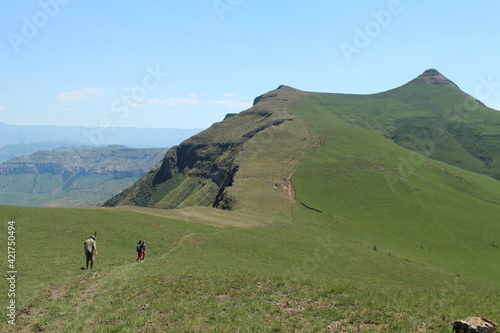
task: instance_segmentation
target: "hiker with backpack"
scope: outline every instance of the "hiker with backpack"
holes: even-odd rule
[[[138,254],[138,258],[136,260],[140,261],[144,260],[144,259],[146,252],[146,248],[145,241],[143,240],[139,240],[138,244],[136,246],[136,250]]]
[[[90,270],[91,268],[92,270],[95,259],[95,257],[98,255],[96,245],[96,237],[95,235],[91,235],[84,243],[84,249],[86,257],[86,269],[89,269],[89,262],[90,264]]]

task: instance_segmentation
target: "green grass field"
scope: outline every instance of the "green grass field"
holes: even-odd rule
[[[400,251],[368,237],[351,237],[339,233],[340,219],[317,219],[319,213],[298,205],[294,209],[295,221],[250,228],[217,227],[181,222],[125,210],[109,209],[53,209],[1,207],[2,217],[16,221],[18,277],[16,299],[18,314],[15,328],[2,321],[3,331],[16,331],[21,329],[68,332],[101,332],[172,331],[176,332],[231,331],[270,331],[329,332],[341,327],[354,331],[356,327],[367,332],[411,332],[419,329],[446,333],[454,319],[471,315],[479,315],[495,319],[499,303],[498,287],[486,278],[472,277],[461,267],[449,270],[425,261],[433,256],[428,249],[409,244]],[[82,242],[97,229],[99,254],[94,271],[79,270],[84,264]],[[146,239],[148,247],[147,259],[141,263],[135,261],[135,245],[138,239]],[[2,296],[7,295],[4,282]]]

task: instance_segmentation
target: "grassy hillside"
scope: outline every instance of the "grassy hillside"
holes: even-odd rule
[[[500,225],[497,220],[500,209],[500,182],[485,175],[476,174],[417,154],[394,144],[375,131],[361,129],[336,116],[329,108],[317,106],[316,101],[306,100],[295,108],[296,113],[304,117],[314,130],[322,135],[323,143],[320,147],[308,153],[293,177],[298,202],[317,209],[315,219],[334,224],[339,233],[352,240],[365,242],[394,255],[444,268],[458,275],[472,277],[497,286],[500,267],[496,264],[500,256],[499,245]]]
[[[18,283],[16,300],[18,325],[13,327],[2,321],[4,331],[117,332],[343,332],[450,332],[454,320],[475,315],[499,322],[500,292],[499,242],[500,182],[494,178],[494,162],[487,165],[454,135],[447,121],[438,123],[441,112],[465,96],[449,81],[431,72],[413,81],[398,94],[400,106],[387,114],[381,110],[384,103],[395,100],[394,91],[368,96],[299,93],[286,86],[258,98],[256,107],[230,119],[229,124],[240,123],[227,134],[234,145],[214,154],[227,127],[223,122],[189,141],[190,148],[211,139],[212,146],[181,152],[192,159],[181,160],[167,154],[161,175],[151,173],[116,200],[151,200],[166,205],[173,201],[187,204],[172,210],[133,206],[109,208],[66,208],[52,209],[0,206],[3,234],[7,235],[7,220],[16,221]],[[228,166],[237,166],[230,185],[224,188],[224,197],[234,199],[225,210],[211,208],[209,204],[187,207],[207,197],[214,199],[214,187],[204,187],[215,179],[201,173],[208,164],[216,174]],[[79,270],[84,264],[82,242],[97,229],[99,257],[94,271]],[[438,144],[432,154],[419,154],[405,146],[419,141]],[[149,246],[145,262],[136,262],[135,243],[144,238]],[[494,160],[495,130],[491,125],[484,152]],[[244,139],[239,138],[246,128],[243,120],[249,120],[260,129]],[[435,140],[433,123],[447,129],[446,140]],[[478,108],[477,120],[483,113],[494,120],[493,110]],[[6,305],[8,283],[4,283],[0,292]],[[453,165],[430,157],[438,157],[463,162]],[[412,95],[436,93],[425,101]],[[269,123],[269,117],[289,119],[283,122]],[[432,99],[444,104],[430,111]],[[463,121],[455,130],[465,129],[471,123]],[[162,183],[153,180],[166,175]],[[217,159],[198,158],[211,155]]]
[[[389,139],[398,144],[432,158],[475,172],[488,174],[500,180],[500,169],[498,165],[500,148],[500,112],[489,108],[463,92],[455,85],[435,70],[428,70],[416,79],[398,88],[383,93],[368,95],[319,94],[312,96],[310,102],[327,109],[349,124],[365,129],[379,132]]]
[[[16,331],[22,329],[71,332],[86,331],[90,332],[181,331],[191,332],[220,331],[263,331],[335,332],[342,327],[352,331],[357,327],[366,332],[403,332],[424,331],[447,332],[453,319],[475,314],[496,319],[500,296],[497,288],[470,278],[442,268],[402,255],[403,247],[388,254],[388,248],[379,242],[377,251],[373,250],[372,239],[354,239],[340,233],[337,225],[316,216],[321,214],[296,204],[293,223],[279,223],[253,228],[216,227],[175,221],[162,217],[115,209],[53,209],[1,207],[2,219],[15,220],[17,229],[17,260],[18,276],[16,297],[18,309],[17,326],[12,327],[2,320],[3,331]],[[79,270],[85,263],[81,244],[94,230],[98,231],[98,260],[94,271]],[[142,264],[135,261],[135,244],[138,239],[146,239],[148,246],[147,258]],[[5,284],[2,284],[2,296],[5,303]],[[416,247],[414,252],[427,251]]]
[[[499,156],[500,146],[500,113],[485,106],[479,101],[464,93],[452,82],[435,70],[427,70],[421,75],[403,86],[383,93],[368,95],[325,94],[304,92],[284,86],[256,98],[254,106],[248,110],[232,116],[191,138],[169,151],[160,169],[143,177],[138,183],[106,202],[105,206],[131,205],[171,209],[199,206],[244,210],[250,205],[249,211],[253,213],[266,207],[265,202],[273,202],[273,206],[289,206],[289,201],[283,201],[283,196],[293,200],[294,195],[290,177],[306,152],[320,142],[320,133],[310,132],[307,118],[299,118],[291,111],[300,102],[306,100],[316,108],[328,110],[332,115],[323,115],[326,127],[330,127],[331,116],[359,129],[375,132],[390,141],[424,156],[481,174],[486,174],[500,180]]]

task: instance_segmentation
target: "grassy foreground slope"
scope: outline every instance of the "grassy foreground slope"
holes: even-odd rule
[[[218,227],[175,221],[158,216],[117,209],[102,209],[1,207],[2,220],[15,220],[17,231],[17,325],[13,327],[2,321],[2,331],[95,332],[135,332],[140,330],[151,332],[207,332],[211,331],[290,332],[337,332],[342,328],[352,331],[359,329],[364,332],[408,332],[419,331],[448,332],[453,319],[470,315],[481,315],[496,320],[500,296],[497,288],[469,277],[455,274],[463,270],[449,270],[417,260],[412,256],[402,256],[405,251],[411,251],[411,246],[392,247],[392,255],[388,253],[389,246],[379,243],[377,252],[372,247],[373,240],[365,236],[358,239],[340,233],[338,220],[317,218],[324,215],[296,204],[294,211],[295,221],[251,228]],[[82,242],[94,229],[98,230],[99,255],[95,271],[79,270],[84,263]],[[135,261],[135,244],[139,238],[147,239],[149,249],[146,260],[141,263]],[[6,284],[2,283],[2,303],[6,304]]]

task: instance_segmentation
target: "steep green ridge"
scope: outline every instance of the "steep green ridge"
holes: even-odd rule
[[[323,145],[308,153],[292,178],[297,194],[297,201],[313,209],[309,214],[311,221],[333,224],[339,233],[352,241],[368,243],[402,257],[438,267],[497,286],[500,229],[497,217],[500,212],[500,182],[482,173],[497,177],[498,146],[500,142],[500,114],[460,91],[453,83],[434,70],[430,70],[402,87],[383,93],[365,96],[330,94],[319,94],[303,98],[293,109],[293,113],[306,121],[314,133],[321,135]],[[456,269],[465,264],[468,269]]]
[[[244,215],[260,215],[265,224],[281,218],[288,219],[290,207],[295,195],[290,179],[291,175],[305,153],[317,140],[309,131],[307,124],[291,114],[290,110],[303,96],[310,95],[283,85],[276,90],[256,98],[255,105],[250,109],[239,114],[229,116],[225,120],[194,136],[168,151],[159,170],[148,173],[138,183],[106,202],[105,206],[131,205],[171,209],[176,208],[184,208],[193,214],[191,206],[215,207],[227,210],[235,210]],[[201,212],[200,216],[204,218],[206,214]]]
[[[32,206],[73,206],[100,205],[114,194],[136,182],[139,178],[158,164],[166,152],[166,149],[158,148],[144,149],[130,148],[123,146],[109,146],[105,147],[93,147],[61,148],[50,151],[40,151],[27,156],[14,158],[0,165],[0,204]]]

